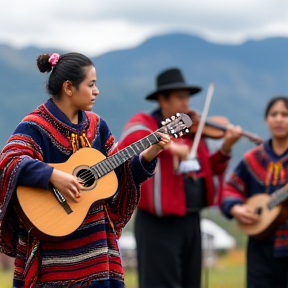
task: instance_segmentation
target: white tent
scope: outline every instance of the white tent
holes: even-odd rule
[[[203,249],[211,248],[215,250],[226,250],[234,248],[236,244],[235,238],[228,233],[228,232],[218,225],[212,221],[208,219],[201,219],[201,229],[203,237],[203,244],[202,242]],[[207,240],[207,239],[211,239],[210,245]],[[211,247],[206,247],[209,246]]]
[[[127,232],[123,233],[118,241],[118,242],[120,249],[127,250],[131,249],[132,250],[136,249],[136,241],[133,233],[131,232]]]

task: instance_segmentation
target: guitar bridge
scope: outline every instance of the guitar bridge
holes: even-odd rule
[[[52,189],[53,194],[57,200],[58,202],[63,208],[68,215],[72,213],[73,211],[69,205],[67,201],[64,197],[60,192],[60,191],[53,186]]]

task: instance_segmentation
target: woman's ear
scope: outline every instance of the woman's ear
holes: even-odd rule
[[[67,95],[69,96],[73,96],[73,89],[74,87],[71,81],[67,80],[64,83],[63,81],[62,88],[63,92]]]

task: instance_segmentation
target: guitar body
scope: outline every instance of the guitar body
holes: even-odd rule
[[[246,202],[246,204],[253,207],[257,210],[259,210],[259,220],[252,224],[245,224],[241,222],[238,222],[240,229],[246,234],[256,239],[261,240],[266,238],[275,232],[277,228],[280,224],[285,222],[288,218],[288,209],[286,209],[285,203],[283,203],[270,209],[269,209],[267,205],[271,199],[271,195],[265,194],[258,194],[249,198]]]
[[[47,240],[52,241],[61,239],[67,236],[76,230],[81,225],[85,218],[91,205],[95,202],[107,199],[116,193],[118,185],[117,175],[112,171],[97,180],[93,179],[89,182],[89,186],[84,188],[81,192],[81,197],[76,200],[71,198],[67,198],[67,203],[70,207],[72,211],[69,215],[58,201],[51,190],[20,186],[17,188],[15,200],[15,207],[26,227],[34,236],[41,240]],[[85,173],[86,169],[106,158],[102,153],[95,149],[91,148],[82,148],[72,155],[65,163],[49,164],[53,167],[60,170],[74,175],[75,176],[80,173]]]

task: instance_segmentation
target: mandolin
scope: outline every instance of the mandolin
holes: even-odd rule
[[[271,235],[276,231],[280,224],[284,223],[288,218],[288,184],[287,184],[270,195],[265,193],[257,194],[247,199],[246,204],[255,208],[255,212],[259,215],[258,221],[252,224],[247,224],[240,222],[238,224],[241,230],[247,235],[259,240],[265,239]]]
[[[61,192],[51,185],[47,190],[39,188],[22,186],[17,187],[14,199],[14,206],[29,233],[41,240],[56,241],[64,238],[78,229],[84,220],[92,204],[99,201],[99,203],[111,197],[116,193],[118,186],[118,181],[114,169],[133,157],[139,154],[150,146],[159,142],[161,138],[158,132],[171,135],[176,138],[188,133],[192,122],[191,118],[186,114],[182,113],[178,113],[170,118],[162,122],[162,127],[149,135],[135,142],[114,154],[106,158],[101,152],[93,148],[82,148],[72,154],[66,162],[49,164],[51,166],[62,171],[69,173],[81,179],[84,183],[80,198],[76,199],[69,198],[65,199]]]

